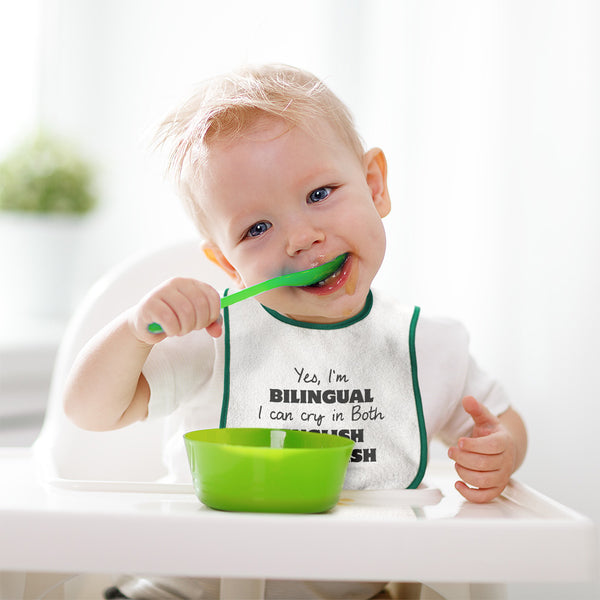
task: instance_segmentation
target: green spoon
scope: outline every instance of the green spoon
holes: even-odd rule
[[[295,287],[308,286],[316,283],[328,277],[340,268],[348,254],[343,254],[329,262],[313,268],[276,277],[221,298],[221,309],[241,301],[278,287],[289,286]],[[148,331],[152,333],[162,333],[164,329],[157,323],[151,323],[148,327]]]

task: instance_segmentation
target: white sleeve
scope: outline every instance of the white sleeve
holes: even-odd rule
[[[498,415],[507,410],[510,404],[502,387],[492,378],[480,369],[469,353],[469,339],[466,329],[457,321],[442,319],[420,318],[417,326],[416,341],[417,364],[419,383],[428,438],[437,437],[446,444],[453,445],[459,437],[468,434],[473,425],[472,419],[462,408],[462,397],[473,396],[493,413]]]
[[[168,338],[155,345],[150,353],[142,371],[149,384],[151,393],[150,398],[148,418],[162,417],[172,412],[181,404],[193,396],[198,389],[205,384],[213,372],[215,357],[214,339],[203,330],[191,332],[185,336]]]

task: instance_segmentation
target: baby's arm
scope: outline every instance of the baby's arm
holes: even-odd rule
[[[525,427],[519,414],[511,408],[497,417],[473,397],[465,397],[463,401],[463,408],[471,417],[474,423],[473,429],[469,437],[460,438],[457,445],[450,448],[447,455],[456,462],[456,471],[462,480],[456,483],[457,490],[469,501],[479,503],[488,502],[500,495],[508,483],[511,476],[524,460],[527,446],[527,436]]]
[[[204,329],[215,338],[221,334],[220,301],[218,292],[209,285],[193,279],[175,278],[166,282],[148,294],[135,306],[118,317],[91,339],[78,356],[67,380],[64,396],[64,408],[67,415],[81,428],[98,431],[116,429],[144,419],[147,415],[151,389],[141,371],[153,346],[167,337],[185,335],[193,330]],[[155,334],[148,332],[148,325],[154,322],[159,323],[165,333]]]

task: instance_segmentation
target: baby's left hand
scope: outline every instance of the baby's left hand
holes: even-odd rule
[[[460,438],[457,445],[448,449],[448,456],[455,461],[455,468],[462,481],[456,482],[455,487],[467,500],[476,503],[490,502],[503,491],[516,467],[516,445],[508,429],[502,425],[499,419],[473,397],[465,397],[462,402],[464,410],[470,415],[474,422],[474,426],[470,436]]]

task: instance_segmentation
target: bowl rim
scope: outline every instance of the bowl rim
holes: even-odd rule
[[[201,444],[207,444],[215,446],[226,446],[246,448],[253,448],[259,451],[278,451],[288,452],[301,451],[303,452],[315,450],[324,451],[338,451],[342,449],[354,448],[355,442],[349,438],[335,434],[310,431],[306,431],[294,429],[261,427],[218,427],[216,428],[206,428],[194,430],[185,433],[183,436],[186,443]],[[224,441],[215,440],[197,439],[193,435],[208,432],[226,431],[275,431],[292,432],[303,437],[325,436],[331,438],[337,438],[339,443],[331,446],[321,447],[275,448],[268,446],[258,446],[253,444],[235,443]]]

